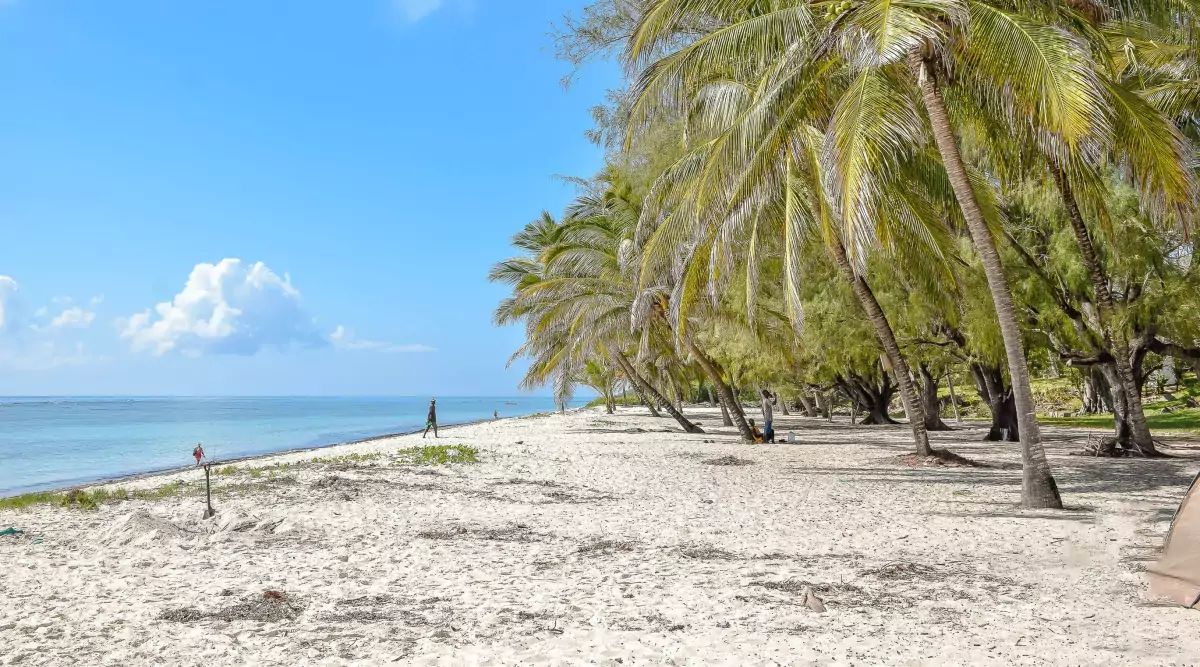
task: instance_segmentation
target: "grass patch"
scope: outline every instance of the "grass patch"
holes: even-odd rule
[[[1160,410],[1147,409],[1147,422],[1152,432],[1200,435],[1200,409],[1199,408],[1179,409],[1165,413]],[[1112,414],[1098,414],[1096,415],[1082,415],[1067,417],[1039,417],[1039,422],[1050,425],[1069,427],[1111,430],[1115,427]]]
[[[353,453],[339,456],[321,457],[315,457],[311,459],[311,463],[321,465],[339,465],[344,466],[355,465],[377,461],[384,457],[383,453],[375,452],[370,453]]]
[[[60,503],[62,498],[62,494],[55,492],[34,492],[12,497],[0,499],[0,510],[20,510],[35,506]]]
[[[478,463],[478,449],[465,445],[433,445],[429,446],[415,447],[399,450],[396,454],[399,463],[411,465],[429,465],[468,464]]]
[[[127,490],[123,487],[36,492],[0,499],[0,510],[21,510],[39,506],[56,506],[85,510],[95,510],[102,504],[132,500],[154,501],[174,497],[204,494],[204,481],[190,482],[177,480],[168,484],[148,489]],[[403,449],[390,456],[396,464],[418,466],[433,466],[478,463],[478,449],[461,445],[436,445]],[[239,468],[229,465],[213,469],[217,477],[229,477],[244,471],[251,480],[267,480],[279,482],[295,482],[294,478],[282,474],[294,464],[279,463],[265,466]],[[354,466],[383,460],[388,454],[376,452],[372,453],[354,453],[340,456],[312,458],[311,464],[339,466]],[[255,484],[227,486],[214,484],[213,495],[218,496],[249,488],[255,488]]]
[[[623,397],[619,396],[615,397],[614,403],[618,406],[627,407],[639,407],[644,405],[636,395],[629,395]],[[606,405],[606,400],[603,396],[599,396],[588,402],[585,406],[586,408],[603,407]]]
[[[198,484],[189,484],[181,480],[173,482],[159,487],[129,491],[124,487],[102,487],[90,490],[74,489],[63,492],[36,492],[8,498],[0,499],[0,510],[21,510],[39,506],[57,506],[67,508],[85,510],[96,510],[100,505],[131,500],[145,500],[150,501],[185,495],[189,491],[196,493],[202,492],[203,486]]]

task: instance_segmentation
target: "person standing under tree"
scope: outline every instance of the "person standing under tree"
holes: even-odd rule
[[[762,406],[761,408],[764,420],[764,442],[769,443],[774,443],[773,413],[777,400],[767,389],[762,389]]]
[[[432,429],[435,435],[435,439],[438,438],[436,404],[436,399],[431,399],[428,412],[426,428],[422,438],[426,437],[430,429]]]

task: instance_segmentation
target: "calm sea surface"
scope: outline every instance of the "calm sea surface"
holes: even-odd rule
[[[333,444],[423,428],[428,404],[427,397],[349,398],[330,397],[160,398],[100,397],[0,397],[0,497],[73,485],[96,480],[179,467],[193,463],[191,452],[196,443],[203,443],[207,456],[216,460]],[[444,425],[491,418],[496,409],[503,418],[554,410],[552,399],[536,397],[447,397],[438,399],[439,423]]]

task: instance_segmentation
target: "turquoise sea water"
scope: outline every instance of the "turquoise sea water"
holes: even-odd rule
[[[75,485],[98,480],[192,465],[191,453],[196,443],[202,443],[209,458],[218,460],[327,445],[424,428],[428,397],[233,397],[144,398],[124,397],[0,397],[0,496]],[[555,409],[552,399],[540,397],[447,397],[438,399],[439,424],[446,425],[491,418],[495,410],[505,418]]]

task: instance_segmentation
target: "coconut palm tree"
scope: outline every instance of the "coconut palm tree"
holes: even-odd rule
[[[499,263],[492,271],[491,278],[514,285],[514,293],[497,309],[496,320],[501,324],[524,320],[526,328],[526,341],[512,358],[527,357],[532,360],[521,386],[529,388],[553,381],[556,399],[563,400],[570,395],[574,383],[585,374],[588,362],[615,365],[652,409],[656,405],[671,414],[686,432],[704,432],[691,422],[640,373],[626,351],[635,346],[630,319],[633,291],[621,271],[618,253],[626,227],[618,217],[572,217],[560,224],[545,216],[528,227],[515,241],[528,255]],[[653,352],[662,352],[661,344]]]
[[[1022,504],[1032,507],[1061,507],[1061,501],[1040,441],[1020,326],[977,178],[967,166],[946,97],[947,91],[1002,110],[1014,120],[1056,137],[1067,150],[1077,150],[1090,135],[1106,129],[1094,65],[1079,40],[1056,24],[1059,3],[952,0],[846,0],[836,3],[811,3],[799,0],[748,3],[735,0],[649,0],[628,42],[625,58],[632,68],[640,70],[631,115],[633,128],[652,117],[656,109],[683,101],[706,80],[718,75],[749,81],[758,69],[770,63],[804,78],[823,71],[812,64],[835,62],[853,77],[836,103],[826,136],[831,147],[828,172],[840,220],[850,229],[872,229],[866,217],[876,210],[882,182],[904,158],[932,141],[976,251],[980,255],[999,322],[1020,421],[1023,467]],[[787,104],[804,103],[799,99],[784,99]]]

